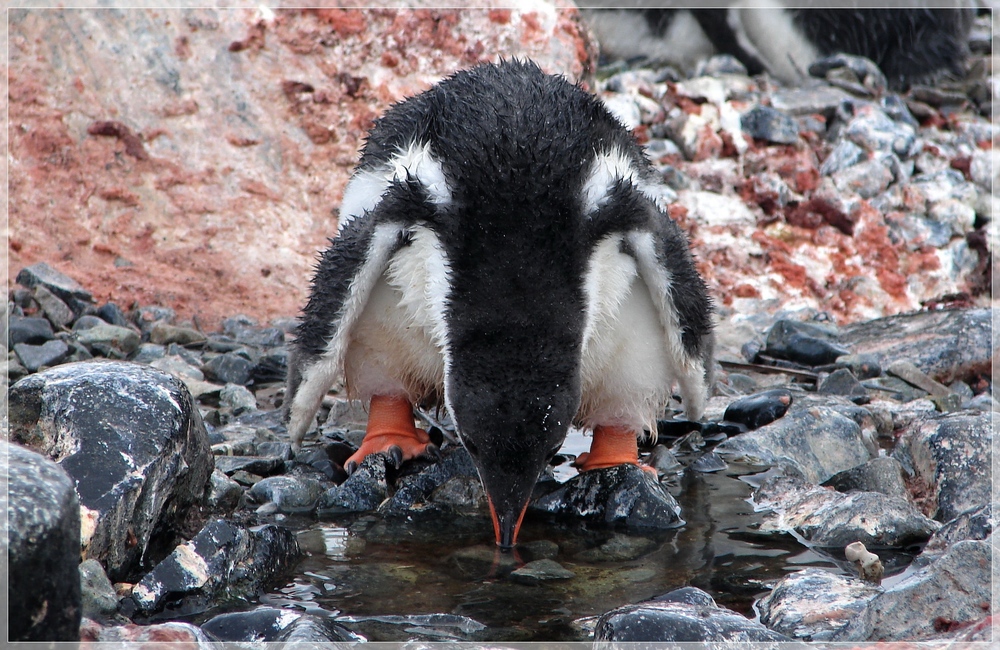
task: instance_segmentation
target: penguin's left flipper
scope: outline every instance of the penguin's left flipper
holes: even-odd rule
[[[600,426],[595,428],[590,451],[579,455],[573,465],[581,471],[591,471],[613,467],[624,464],[631,464],[639,466],[643,470],[656,475],[655,468],[640,463],[638,456],[637,439],[636,432],[627,427],[609,426]]]
[[[425,430],[415,427],[411,403],[406,397],[377,395],[372,397],[369,412],[369,418],[365,436],[359,449],[346,461],[344,466],[348,474],[352,474],[367,456],[374,453],[385,453],[397,469],[404,461],[420,457],[436,457],[438,451]]]

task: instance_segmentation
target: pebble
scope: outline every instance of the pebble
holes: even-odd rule
[[[23,317],[14,315],[9,318],[8,325],[8,335],[7,344],[9,349],[18,344],[40,345],[55,338],[53,328],[47,319],[38,317]]]
[[[72,328],[74,332],[82,330],[90,329],[99,325],[107,324],[106,321],[95,315],[85,314],[76,319],[73,323]]]
[[[285,334],[282,329],[275,327],[258,327],[255,320],[242,316],[225,319],[222,324],[224,334],[234,339],[237,343],[257,348],[268,348],[281,346],[285,344]]]
[[[254,363],[236,353],[225,353],[210,360],[203,365],[203,370],[209,378],[220,383],[229,384],[246,385],[251,380]]]
[[[864,154],[864,150],[860,147],[849,140],[840,140],[824,161],[820,168],[820,174],[827,176],[846,169],[860,162]]]
[[[118,598],[114,588],[100,563],[93,559],[84,559],[79,566],[82,599],[81,601],[82,615],[86,618],[97,620],[105,620],[117,613],[118,609]]]
[[[799,131],[798,124],[789,115],[770,107],[758,105],[745,113],[741,116],[741,125],[744,132],[756,139],[781,144],[793,144],[799,141]]]
[[[207,339],[205,335],[197,330],[190,328],[171,325],[162,321],[158,321],[151,328],[149,334],[149,339],[151,343],[163,345],[174,343],[181,345],[191,345],[204,343]]]
[[[817,394],[842,395],[859,404],[867,403],[870,397],[868,392],[850,370],[846,368],[841,368],[831,373],[820,382],[817,388]]]
[[[123,311],[117,304],[109,302],[103,305],[97,309],[96,315],[109,324],[121,327],[127,327],[129,322]]]
[[[723,417],[725,421],[738,423],[744,425],[749,429],[757,429],[772,422],[785,415],[792,402],[792,394],[786,389],[781,388],[764,391],[735,400],[727,407]]]
[[[512,580],[520,584],[533,585],[559,580],[566,580],[576,577],[575,573],[565,568],[557,562],[551,559],[540,559],[532,561],[513,571],[508,575]]]
[[[267,476],[284,471],[285,462],[283,458],[277,457],[253,456],[215,456],[215,467],[230,476],[240,471],[263,476]]]
[[[238,505],[244,491],[241,485],[219,469],[215,467],[206,487],[205,494],[205,505],[211,512],[224,514],[232,512]]]
[[[190,364],[185,360],[179,356],[163,356],[158,358],[154,358],[148,361],[148,365],[168,373],[181,379],[194,379],[200,381],[205,379],[204,375],[200,369]],[[147,358],[157,353],[147,349],[145,356]]]
[[[25,343],[19,343],[13,346],[14,351],[23,367],[33,374],[43,368],[57,365],[66,359],[70,353],[69,345],[60,340],[51,340],[39,345],[33,345]]]
[[[823,328],[815,325],[788,320],[779,320],[768,331],[765,348],[763,354],[776,358],[797,362],[810,366],[818,366],[834,363],[838,357],[849,354],[849,350],[833,341],[833,335]]]
[[[227,409],[235,416],[239,416],[257,410],[257,403],[256,398],[252,392],[245,387],[241,385],[233,383],[228,383],[221,390],[219,395],[220,403],[220,407]]]
[[[924,548],[918,561],[922,562],[948,550],[952,545],[960,541],[973,540],[986,540],[992,535],[995,529],[993,522],[994,513],[1000,512],[1000,504],[993,503],[975,507],[962,512],[946,523],[934,533]]]
[[[847,193],[852,192],[865,199],[870,199],[885,191],[894,180],[894,174],[888,167],[879,160],[874,160],[863,161],[835,172],[830,176],[839,191]]]
[[[771,95],[771,106],[790,115],[795,116],[814,114],[822,114],[828,116],[832,116],[841,103],[851,97],[839,88],[828,86],[818,86],[811,88],[792,88],[775,90]]]
[[[622,562],[636,560],[654,551],[660,545],[655,540],[640,536],[616,534],[609,539],[595,548],[586,549],[574,555],[574,560],[598,563],[605,562]]]
[[[76,333],[77,340],[93,352],[102,356],[119,359],[124,359],[138,349],[141,339],[139,333],[129,328],[107,324],[80,331]]]
[[[35,287],[34,298],[39,305],[48,320],[57,328],[65,328],[73,321],[76,316],[71,308],[44,285],[39,285]]]
[[[92,294],[83,287],[75,280],[51,267],[46,262],[40,262],[24,268],[17,275],[15,279],[16,283],[28,288],[34,288],[38,286],[42,286],[63,300],[72,303],[89,303],[93,302]]]
[[[340,514],[350,512],[362,512],[374,510],[387,498],[389,490],[386,480],[387,458],[382,454],[369,454],[362,462],[356,471],[341,485],[328,490],[321,496],[317,505],[317,514],[321,516],[328,514]]]
[[[247,491],[247,497],[254,503],[259,504],[274,503],[278,512],[289,513],[299,513],[312,511],[323,492],[323,488],[318,481],[304,477],[272,476],[259,481]]]

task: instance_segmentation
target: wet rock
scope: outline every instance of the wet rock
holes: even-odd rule
[[[338,621],[350,624],[363,632],[369,629],[380,631],[379,637],[394,638],[399,641],[415,638],[419,641],[458,641],[474,639],[477,632],[487,629],[485,625],[469,617],[453,614],[434,613],[428,614],[362,616],[338,616]]]
[[[809,568],[785,577],[776,584],[768,595],[758,602],[761,623],[773,630],[792,638],[807,641],[827,641],[867,607],[870,601],[883,590],[878,587],[858,580],[815,568]]]
[[[53,458],[75,480],[82,510],[84,556],[101,561],[113,581],[125,580],[145,554],[155,531],[167,536],[180,525],[190,507],[200,503],[212,466],[205,428],[188,392],[177,380],[157,370],[133,363],[93,361],[63,365],[22,379],[10,390],[10,429],[12,438]]]
[[[606,524],[623,523],[634,530],[671,528],[681,525],[680,507],[671,495],[647,472],[634,465],[621,465],[615,467],[581,473],[551,492],[536,499],[530,506],[535,510],[550,513],[600,521]]]
[[[416,511],[428,514],[435,512],[462,514],[477,514],[485,512],[485,497],[477,471],[467,450],[459,444],[444,449],[439,460],[429,465],[417,474],[398,479],[393,496],[378,509],[384,516],[410,516]]]
[[[182,647],[193,650],[215,650],[216,644],[197,626],[182,622],[170,622],[151,625],[138,625],[132,624],[124,625],[102,626],[94,621],[86,621],[80,632],[81,641],[102,644],[97,647],[106,647],[113,644],[122,647]]]
[[[243,487],[220,470],[216,468],[210,477],[205,494],[205,505],[210,511],[218,513],[228,513],[233,511],[237,506],[244,492]]]
[[[825,487],[831,487],[840,492],[858,491],[863,492],[876,492],[906,500],[909,494],[904,481],[904,470],[902,465],[896,460],[890,457],[880,456],[858,466],[838,473],[820,484]]]
[[[23,366],[30,372],[35,372],[44,367],[48,367],[57,365],[66,359],[70,353],[69,345],[60,340],[51,340],[39,345],[33,345],[25,343],[20,343],[13,346],[14,351]]]
[[[949,521],[965,510],[991,502],[990,462],[992,446],[991,416],[987,413],[967,411],[929,418],[916,423],[902,435],[892,453],[928,492],[923,496],[929,516],[941,522]]]
[[[875,356],[883,367],[888,367],[891,362],[902,359],[912,362],[922,371],[941,383],[947,384],[954,380],[988,373],[992,354],[990,309],[964,309],[920,312],[895,316],[844,326],[838,340],[857,354],[870,354]]]
[[[280,642],[322,643],[346,641],[358,641],[362,639],[334,621],[331,617],[321,617],[292,610],[267,607],[259,607],[251,611],[222,614],[211,618],[202,625],[202,630],[212,638],[221,641],[240,644],[254,644]]]
[[[549,540],[536,540],[518,545],[518,550],[525,559],[529,561],[543,559],[555,559],[559,553],[559,545]]]
[[[192,328],[176,326],[160,321],[154,324],[150,331],[150,342],[155,344],[166,345],[171,343],[175,343],[181,345],[188,345],[204,343],[207,339],[204,334]]]
[[[821,165],[820,172],[822,175],[827,176],[846,169],[860,162],[864,154],[864,150],[860,147],[849,140],[840,140]]]
[[[763,355],[796,362],[811,366],[816,366],[834,363],[838,357],[848,354],[849,350],[834,342],[832,334],[823,328],[815,325],[788,320],[779,320],[769,330]]]
[[[838,368],[842,367],[851,371],[854,376],[861,380],[877,377],[882,374],[882,368],[877,357],[873,355],[863,354],[849,354],[837,358],[835,364]]]
[[[821,381],[817,389],[817,394],[842,395],[859,404],[866,403],[869,399],[869,393],[849,369],[841,368],[833,372]]]
[[[644,463],[656,469],[659,475],[672,474],[682,470],[683,466],[678,460],[670,448],[663,444],[656,444],[653,449],[643,460]]]
[[[7,328],[8,334],[7,345],[9,350],[18,344],[40,345],[54,338],[54,332],[51,325],[47,319],[38,317],[27,317],[12,315],[9,319]]]
[[[709,596],[710,604],[706,604],[659,600],[624,606],[606,613],[599,618],[595,630],[594,641],[635,642],[652,642],[767,643],[786,641],[790,639],[734,612],[720,607]]]
[[[792,402],[792,394],[786,389],[780,388],[766,391],[735,400],[726,409],[723,419],[727,421],[742,424],[751,429],[757,429],[774,421],[784,416]]]
[[[43,285],[35,287],[34,298],[42,310],[48,320],[57,328],[65,328],[74,320],[75,315],[72,309],[57,296]]]
[[[512,553],[501,553],[496,546],[475,545],[461,548],[449,555],[446,561],[449,568],[454,575],[466,580],[470,579],[479,580],[499,574],[508,573],[517,567],[519,563]],[[518,545],[519,551],[522,546]]]
[[[116,359],[123,359],[137,350],[141,341],[139,333],[129,328],[110,325],[99,325],[89,329],[80,331],[76,333],[77,340],[95,354]]]
[[[362,462],[356,471],[341,485],[328,490],[321,496],[317,506],[317,515],[372,511],[377,508],[388,496],[388,486],[386,481],[387,459],[383,454],[369,454]]]
[[[17,274],[15,281],[22,286],[29,288],[43,287],[72,307],[77,315],[81,314],[83,304],[94,302],[92,294],[72,278],[51,267],[43,261],[24,268]]]
[[[998,511],[996,504],[992,506],[988,504],[964,511],[946,523],[934,533],[923,549],[920,559],[930,558],[946,551],[954,544],[960,541],[973,540],[985,540],[994,532],[993,513]]]
[[[99,562],[92,559],[88,559],[79,564],[81,588],[82,615],[86,618],[97,620],[107,619],[118,612],[118,598],[114,588]]]
[[[648,554],[660,546],[655,540],[639,536],[615,534],[611,538],[600,545],[577,553],[573,556],[575,560],[590,562],[618,562],[635,560]]]
[[[809,484],[799,478],[778,476],[767,479],[754,494],[753,501],[758,507],[772,510],[760,527],[761,532],[793,531],[815,545],[827,547],[842,547],[857,541],[869,546],[889,546],[902,547],[927,540],[940,525],[925,517],[908,501],[878,493],[864,492],[840,493]]]
[[[220,383],[229,384],[246,385],[250,381],[254,365],[253,362],[236,353],[225,353],[210,360],[203,365],[203,370],[209,378]]]
[[[239,416],[249,412],[257,410],[257,403],[256,398],[253,393],[243,386],[238,384],[227,384],[220,392],[220,407],[226,409],[235,416]]]
[[[754,138],[780,144],[793,144],[799,140],[799,133],[798,124],[793,119],[783,112],[767,106],[758,105],[741,115],[741,126],[744,132]]]
[[[874,438],[853,420],[827,405],[793,410],[774,422],[756,430],[735,436],[719,444],[714,450],[724,458],[734,460],[745,460],[755,465],[770,466],[779,465],[793,468],[811,482],[819,483],[839,472],[854,467],[871,459],[876,452]]]
[[[77,639],[81,620],[80,545],[80,508],[72,480],[62,468],[37,453],[0,440],[0,458],[8,468],[4,474],[5,489],[0,490],[0,500],[7,518],[6,534],[0,537],[0,548],[5,554],[8,593],[14,596],[8,599],[8,639],[18,641],[72,641]]]
[[[269,456],[215,456],[215,467],[230,476],[240,471],[247,472],[263,476],[269,476],[284,471],[285,463],[284,458]]]
[[[191,541],[181,545],[136,584],[130,597],[138,612],[149,614],[160,610],[167,600],[183,599],[191,603],[190,611],[199,611],[216,598],[248,598],[281,577],[294,566],[301,553],[294,535],[290,530],[269,524],[253,531],[221,520],[216,520],[207,524]]]
[[[278,512],[291,513],[308,512],[312,510],[323,493],[323,489],[318,481],[305,477],[273,476],[257,482],[247,493],[248,499],[257,504],[274,503]]]
[[[261,441],[256,444],[255,451],[261,456],[279,457],[285,460],[290,460],[293,456],[293,452],[289,443],[278,441]]]
[[[714,452],[708,452],[701,455],[688,466],[693,471],[707,473],[722,471],[729,467],[726,463],[719,455]]]
[[[529,585],[537,585],[541,583],[574,578],[577,574],[565,568],[557,562],[551,559],[542,559],[529,562],[509,574],[510,578],[517,583]]]
[[[709,594],[702,590],[695,587],[687,586],[669,592],[651,599],[653,601],[672,602],[709,607],[717,606],[714,600]]]
[[[976,623],[988,613],[991,600],[991,547],[989,541],[964,541],[957,543],[944,555],[926,567],[916,571],[874,597],[860,614],[849,621],[831,640],[848,642],[871,641],[902,641],[932,638],[940,634],[941,628],[964,623]]]

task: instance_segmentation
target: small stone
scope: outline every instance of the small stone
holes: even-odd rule
[[[537,540],[517,545],[518,550],[524,558],[528,560],[555,559],[559,553],[559,545],[553,541],[547,540]]]
[[[751,430],[756,429],[768,424],[785,415],[792,402],[792,394],[786,389],[781,388],[765,391],[735,400],[728,406],[723,417],[725,421],[742,424]]]
[[[820,168],[821,175],[830,175],[850,167],[860,162],[865,151],[849,140],[841,140],[824,161]]]
[[[88,303],[93,301],[92,294],[82,287],[78,282],[54,269],[44,262],[40,262],[21,270],[16,277],[16,283],[28,288],[34,288],[38,286],[43,286],[64,301],[71,302],[75,300]]]
[[[47,319],[38,317],[31,317],[11,316],[8,323],[8,349],[12,349],[14,345],[22,343],[33,345],[39,345],[54,339],[54,332],[51,325]]]
[[[211,511],[219,513],[228,513],[233,511],[237,506],[244,491],[240,484],[216,467],[210,477],[205,494],[205,505]]]
[[[792,116],[807,115],[817,113],[831,118],[842,102],[850,98],[848,94],[837,88],[822,85],[812,88],[799,88],[777,89],[771,94],[771,106]]]
[[[70,347],[61,340],[50,340],[41,345],[33,345],[21,343],[14,346],[14,351],[22,364],[30,372],[36,372],[42,368],[58,365],[70,355]]]
[[[852,192],[865,199],[870,199],[885,191],[894,180],[894,176],[890,168],[885,165],[882,161],[873,159],[861,162],[833,173],[831,177],[837,189],[842,192]]]
[[[861,112],[851,119],[842,132],[843,136],[869,151],[891,152],[903,158],[909,157],[915,153],[916,138],[915,129],[908,124],[895,122],[881,111],[872,106],[871,110]]]
[[[834,336],[820,326],[783,319],[775,323],[768,332],[764,354],[773,357],[796,362],[811,366],[815,366],[831,364],[839,357],[849,353],[850,351],[832,341]]]
[[[248,498],[254,503],[260,504],[270,502],[275,504],[277,511],[287,513],[295,513],[310,512],[315,506],[323,491],[318,481],[304,477],[272,476],[257,482],[247,493]]]
[[[754,138],[780,144],[793,144],[799,140],[798,124],[790,116],[772,107],[758,105],[741,115],[741,124],[743,131]]]
[[[191,365],[179,356],[166,356],[159,358],[155,358],[149,361],[148,365],[168,373],[182,380],[189,379],[194,379],[198,381],[204,381],[204,374],[196,367]]]
[[[128,320],[121,308],[115,303],[109,302],[97,309],[96,315],[111,325],[122,327],[127,327],[129,324]]]
[[[287,460],[291,460],[294,455],[290,444],[286,442],[276,441],[264,441],[256,444],[254,453],[261,456],[278,457]]]
[[[564,580],[574,578],[577,574],[565,568],[557,562],[551,559],[542,559],[529,562],[509,574],[511,579],[521,584],[532,585],[558,580]]]
[[[575,560],[598,563],[605,562],[618,562],[635,560],[648,554],[656,549],[660,545],[655,541],[645,537],[616,534],[607,541],[597,547],[585,550],[573,556]]]
[[[257,456],[215,456],[215,467],[231,477],[238,471],[242,471],[264,476],[275,474],[284,470],[285,461],[281,458]]]
[[[76,319],[72,327],[72,331],[76,332],[82,330],[90,329],[97,326],[107,324],[106,321],[95,315],[85,314]]]
[[[112,616],[118,611],[118,598],[113,586],[100,563],[93,559],[86,559],[80,564],[79,568],[81,583],[82,607],[83,617],[99,620]]]
[[[42,284],[35,287],[34,297],[49,321],[57,328],[64,328],[70,324],[75,318],[74,312],[55,294]]]
[[[673,474],[683,469],[683,465],[678,460],[670,448],[663,444],[656,444],[650,454],[644,458],[643,462],[648,465],[656,469],[659,475]]]
[[[695,77],[704,76],[739,75],[747,75],[747,68],[734,56],[727,54],[716,54],[700,62],[696,68]]]
[[[861,380],[877,377],[882,374],[882,369],[878,359],[875,355],[861,355],[849,354],[836,358],[835,365],[839,368],[841,367],[846,368],[852,372],[854,376]]]
[[[877,585],[881,584],[882,578],[884,574],[884,568],[879,557],[871,552],[860,542],[854,542],[845,546],[845,556],[848,561],[853,563],[857,569],[860,578],[864,581]]]
[[[953,519],[946,523],[934,533],[922,551],[921,558],[936,556],[946,551],[955,543],[968,540],[987,540],[993,533],[995,528],[993,524],[993,514],[1000,511],[998,504],[986,504],[961,512]]]
[[[808,71],[811,76],[830,79],[833,72],[844,69],[849,70],[865,89],[870,90],[884,91],[888,85],[884,74],[875,63],[866,57],[841,53],[840,53],[818,59],[809,65]]]
[[[850,370],[846,368],[836,370],[821,381],[817,389],[817,394],[841,395],[846,397],[859,404],[868,402],[869,394]]]
[[[150,331],[150,342],[155,344],[166,345],[171,343],[175,343],[179,345],[188,345],[204,343],[207,339],[205,335],[198,331],[192,328],[183,327],[172,325],[162,321],[155,322]]]
[[[709,473],[722,471],[728,468],[727,464],[719,455],[714,452],[708,452],[699,456],[695,461],[690,464],[690,470],[703,473]]]
[[[320,499],[317,505],[317,513],[322,515],[328,513],[336,514],[350,512],[361,512],[375,510],[388,496],[388,486],[386,482],[387,458],[382,454],[370,454],[364,459],[359,467],[342,485],[328,490]]]
[[[825,487],[831,487],[840,492],[860,491],[865,492],[877,492],[905,500],[910,497],[904,481],[904,468],[897,460],[886,456],[880,456],[856,467],[838,473],[820,484]]]
[[[142,343],[136,352],[132,355],[131,360],[136,363],[149,364],[158,359],[162,359],[166,354],[166,350],[164,346],[148,343]]]
[[[168,307],[152,305],[138,308],[134,313],[135,322],[144,334],[149,334],[154,326],[159,322],[164,322],[168,323],[172,322],[176,315],[174,310]]]
[[[214,358],[204,364],[203,369],[208,377],[221,383],[230,384],[246,385],[250,381],[254,363],[235,353],[225,353]]]
[[[258,327],[255,321],[244,316],[239,316],[223,320],[223,333],[232,338],[238,343],[256,348],[270,348],[283,346],[285,342],[285,334],[281,329],[274,327]]]
[[[257,410],[257,403],[256,398],[253,393],[243,386],[234,383],[230,383],[225,385],[220,392],[220,407],[229,409],[235,417]]]
[[[110,358],[123,359],[137,350],[140,343],[140,335],[132,329],[110,325],[98,325],[98,326],[85,330],[76,333],[77,340],[93,352]]]

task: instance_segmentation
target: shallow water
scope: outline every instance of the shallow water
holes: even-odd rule
[[[501,554],[494,548],[492,527],[487,517],[422,518],[390,524],[372,516],[321,522],[288,519],[282,523],[302,528],[300,543],[312,554],[302,561],[292,582],[261,597],[262,604],[333,612],[347,626],[373,641],[428,640],[516,640],[533,641],[586,640],[586,617],[594,617],[621,605],[635,603],[690,584],[706,591],[720,604],[754,618],[753,601],[767,592],[767,585],[790,572],[813,566],[840,573],[848,568],[843,559],[815,550],[786,535],[762,535],[755,531],[763,516],[748,502],[757,469],[730,464],[727,470],[714,473],[686,472],[670,489],[682,507],[685,526],[667,532],[637,535],[529,513],[521,530],[518,555]],[[516,582],[508,574],[522,562],[534,559],[541,553],[574,573],[575,577],[533,585]],[[887,574],[900,572],[909,556],[886,558]],[[587,442],[571,438],[564,449],[573,453]],[[568,477],[566,468],[560,468],[560,481]]]

